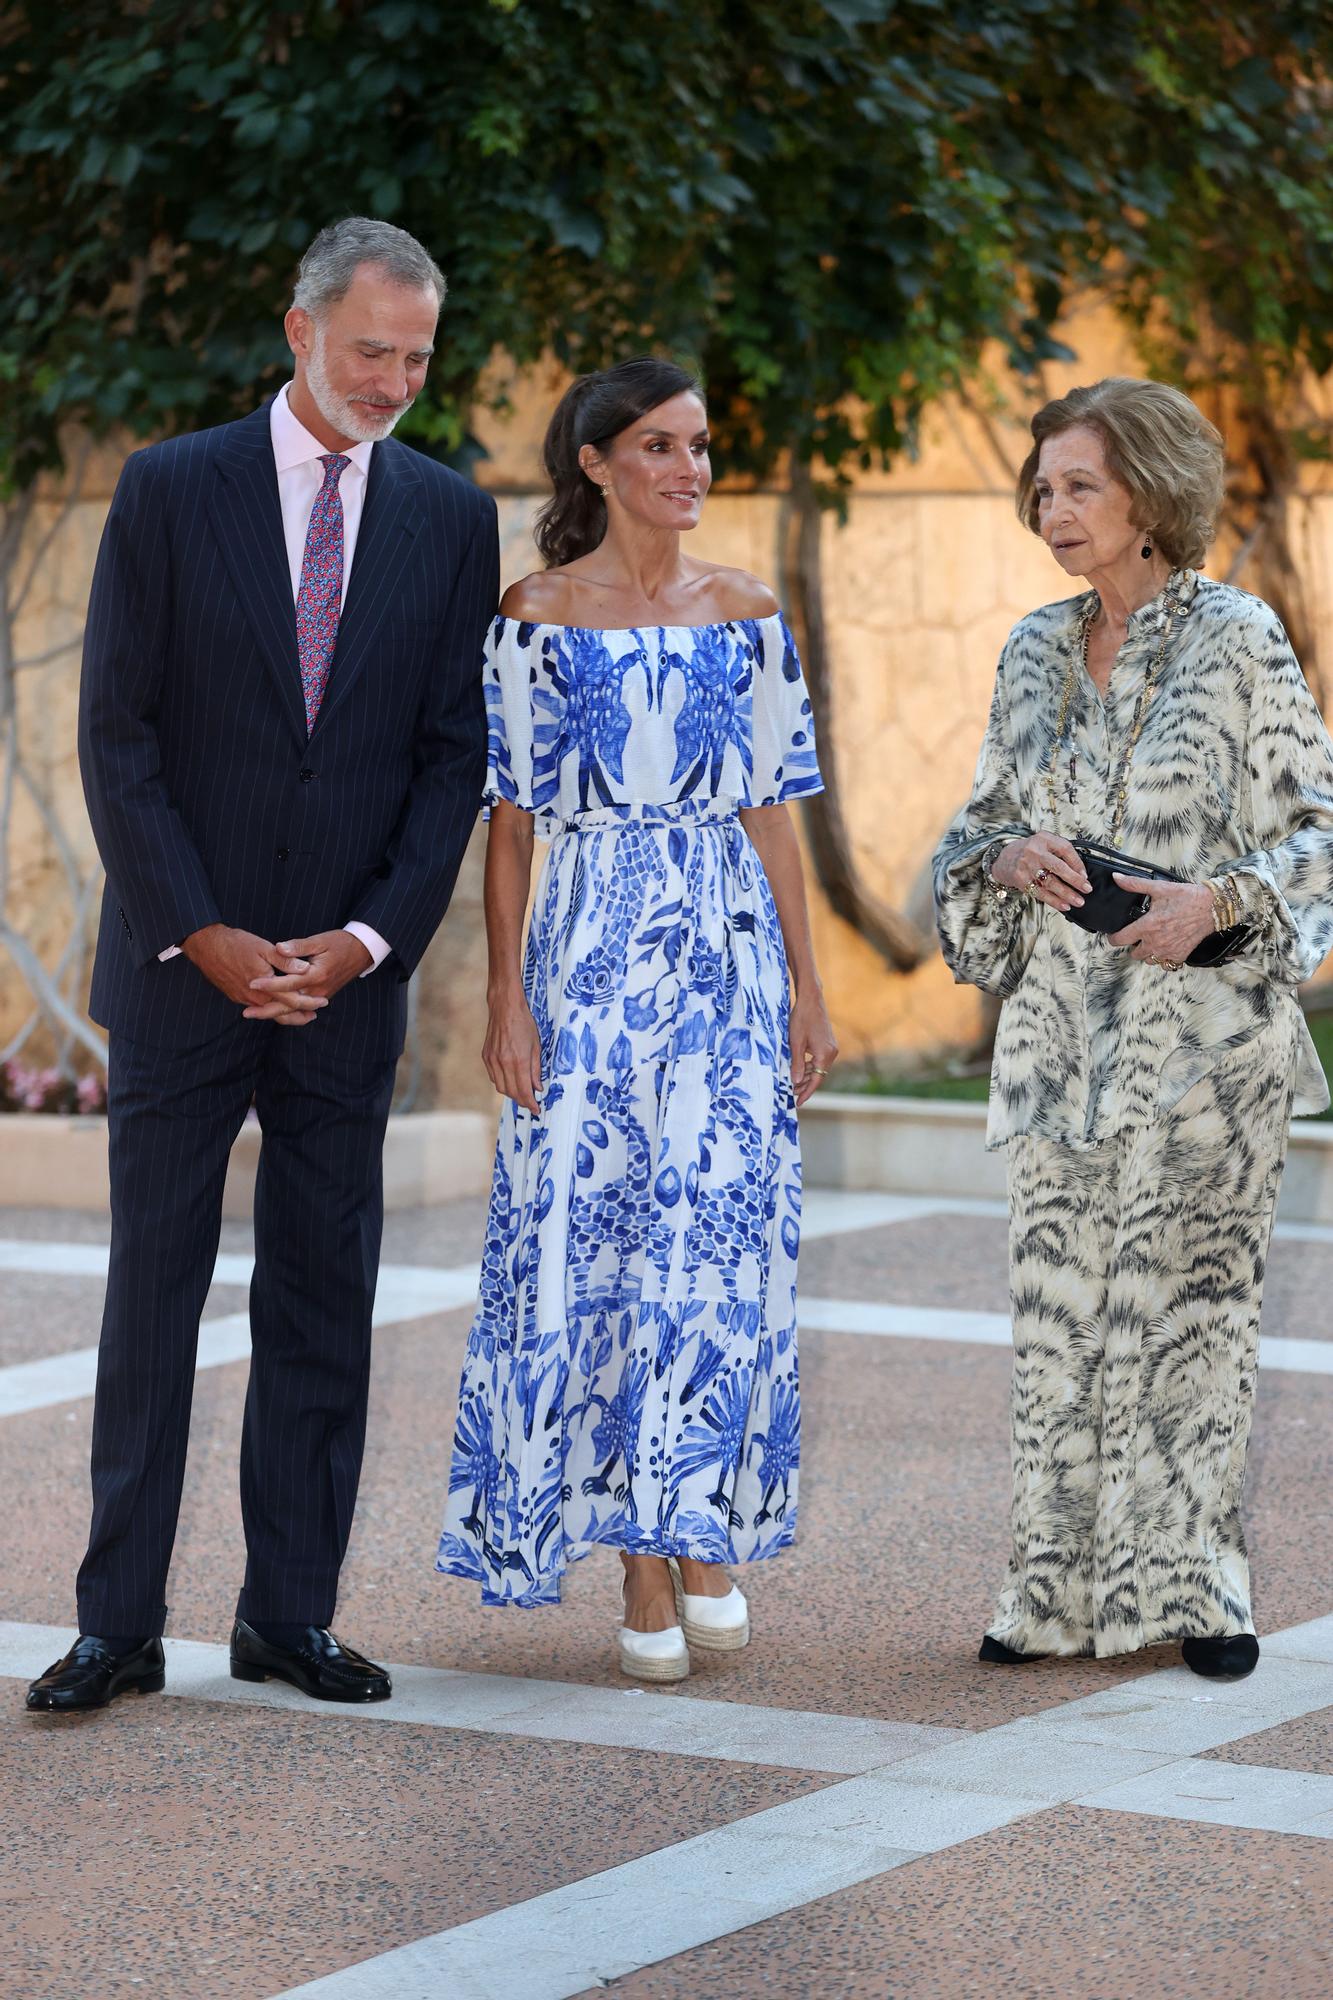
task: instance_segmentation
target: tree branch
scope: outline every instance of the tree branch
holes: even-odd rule
[[[74,483],[32,557],[22,584],[16,592],[10,587],[32,515],[33,497],[31,488],[6,507],[0,526],[0,734],[3,738],[3,766],[0,772],[0,913],[9,911],[15,798],[20,787],[30,802],[62,873],[72,915],[54,971],[49,970],[30,941],[4,916],[0,918],[0,938],[37,1006],[6,1047],[6,1058],[21,1049],[42,1022],[51,1028],[59,1068],[73,1077],[70,1052],[77,1045],[105,1066],[107,1046],[73,1002],[73,990],[80,979],[87,950],[87,918],[100,870],[85,875],[57,806],[25,762],[19,729],[15,676],[23,667],[43,665],[76,649],[76,638],[23,661],[15,659],[14,636],[16,618],[75,503],[91,446],[81,451]]]
[[[3,1048],[0,1048],[0,1064],[10,1061],[19,1054],[37,1027],[41,1024],[43,1018],[40,1008],[31,1014],[23,1025]]]
[[[95,1029],[72,1008],[62,995],[31,945],[5,921],[0,918],[0,944],[7,949],[44,1013],[63,1027],[73,1042],[87,1050],[101,1066],[106,1067],[108,1053],[107,1046]]]
[[[81,630],[76,636],[49,648],[38,654],[27,655],[15,660],[12,669],[15,674],[19,672],[48,665],[81,647],[84,634]]]
[[[27,574],[10,599],[9,612],[11,625],[17,623],[51,547],[81,499],[83,483],[92,449],[91,439],[85,438],[80,445],[64,499],[47,531],[40,539],[28,565]]]

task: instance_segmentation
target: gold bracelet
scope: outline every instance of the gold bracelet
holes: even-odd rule
[[[992,868],[1006,845],[1010,844],[1009,836],[992,842],[982,855],[982,872],[984,889],[993,906],[1002,907],[1009,902],[1013,893],[1008,887],[995,881]]]
[[[1239,920],[1240,908],[1240,897],[1233,875],[1209,880],[1208,886],[1213,905],[1215,931],[1221,932],[1234,927]]]

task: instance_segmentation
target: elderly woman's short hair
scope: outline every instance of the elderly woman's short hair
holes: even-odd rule
[[[389,223],[368,217],[347,217],[320,230],[302,259],[292,303],[313,316],[344,298],[360,266],[371,263],[392,281],[408,288],[432,287],[440,304],[444,302],[447,288],[444,274],[422,245],[409,233]]]
[[[1132,523],[1150,535],[1171,567],[1199,567],[1215,535],[1224,492],[1224,455],[1221,434],[1188,397],[1172,386],[1146,379],[1111,377],[1046,403],[1031,420],[1034,444],[1018,475],[1016,500],[1019,517],[1033,532],[1039,532],[1037,479],[1041,447],[1047,439],[1080,425],[1096,430],[1103,442],[1108,470],[1130,491]]]

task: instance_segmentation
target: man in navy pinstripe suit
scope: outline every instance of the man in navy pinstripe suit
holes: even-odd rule
[[[253,1355],[240,1456],[247,1564],[232,1641],[232,1673],[248,1680],[276,1674],[322,1700],[383,1700],[390,1678],[328,1631],[356,1499],[365,1427],[372,1307],[382,1228],[382,1142],[405,1025],[406,984],[444,914],[480,801],[486,745],[480,667],[484,631],[499,597],[495,503],[469,483],[389,438],[427,373],[445,281],[420,244],[390,225],[354,218],[323,231],[307,253],[286,325],[294,378],[273,402],[241,421],[138,451],[125,466],[106,525],[93,585],[84,661],[79,748],[89,811],[107,876],[90,1011],[108,1030],[112,1243],[94,1419],[92,1530],[78,1580],[79,1640],[28,1692],[29,1707],[67,1711],[162,1687],[166,1582],[182,1489],[199,1318],[216,1258],[227,1154],[253,1100],[263,1129],[251,1309]]]

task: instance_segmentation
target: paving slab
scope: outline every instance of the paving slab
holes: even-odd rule
[[[1333,1779],[1333,1707],[1328,1707],[1312,1714],[1253,1733],[1210,1750],[1205,1754],[1228,1763],[1244,1763],[1319,1774]]]
[[[321,1715],[151,1698],[121,1700],[105,1713],[83,1718],[29,1718],[6,1734],[6,1808],[0,1828],[7,1920],[19,1957],[6,1956],[13,2000],[108,2000],[133,1991],[214,2000],[269,1993],[597,1871],[611,1848],[628,1859],[816,1789],[825,1781],[809,1773],[595,1747],[422,1730],[389,1722],[370,1730],[329,1730]]]
[[[819,1995],[821,2000],[964,2000],[964,1996],[1014,1993],[1032,2000],[1196,2000],[1205,1993],[1246,1995],[1246,2000],[1325,2000],[1333,1987],[1333,1844],[1270,1833],[1185,1824],[1064,1806],[1005,1827],[674,1958],[585,1990],[628,2000],[697,2000],[704,1994]]]
[[[1169,1647],[1119,1661],[1052,1661],[1022,1670],[978,1669],[974,1656],[1005,1554],[1007,1356],[1000,1351],[819,1333],[804,1341],[805,1430],[802,1527],[796,1546],[775,1562],[747,1569],[756,1639],[742,1655],[698,1656],[690,1691],[773,1706],[963,1728],[981,1728],[1114,1687],[1176,1657]],[[446,1475],[455,1386],[471,1313],[465,1307],[377,1333],[365,1473],[338,1618],[353,1641],[405,1662],[613,1686],[619,1564],[600,1550],[569,1572],[564,1606],[527,1613],[482,1608],[472,1585],[436,1576],[432,1561]],[[0,1549],[10,1617],[60,1625],[72,1616],[73,1578],[87,1526],[87,1451],[91,1408],[87,1401],[11,1419],[1,1480]],[[1312,1595],[1309,1550],[1333,1432],[1333,1382],[1273,1375],[1263,1384],[1249,1508],[1261,1630],[1329,1608]],[[243,1561],[235,1467],[247,1367],[242,1362],[211,1370],[196,1382],[190,1466],[169,1596],[174,1633],[203,1640],[225,1638]],[[22,1503],[33,1490],[44,1494],[39,1510]]]
[[[481,1608],[475,1587],[435,1575],[433,1561],[469,1304],[448,1311],[428,1267],[462,1269],[477,1255],[484,1203],[390,1215],[384,1245],[412,1319],[377,1331],[365,1476],[336,1625],[349,1640],[401,1665],[397,1714],[313,1711],[289,1690],[231,1684],[222,1654],[243,1561],[235,1470],[247,1368],[242,1358],[200,1374],[171,1598],[173,1700],[124,1701],[100,1718],[49,1720],[18,1712],[28,1646],[60,1650],[87,1523],[88,1398],[0,1418],[0,1617],[0,1696],[15,1704],[4,1737],[0,1982],[2,2000],[150,1991],[213,2000],[306,1991],[357,2000],[534,2000],[588,1990],[593,1973],[624,1993],[923,1997],[1017,1990],[1041,2000],[1171,2000],[1208,1986],[1286,2000],[1333,1991],[1327,1788],[1333,1781],[1333,1581],[1322,1558],[1333,1469],[1333,1377],[1263,1375],[1246,1507],[1261,1634],[1280,1626],[1252,1680],[1219,1689],[1179,1669],[1174,1646],[1116,1661],[1052,1661],[1008,1673],[974,1659],[1005,1552],[1009,1356],[1004,1347],[839,1332],[832,1307],[801,1341],[805,1423],[801,1533],[793,1550],[743,1572],[756,1637],[743,1654],[703,1656],[680,1688],[631,1692],[613,1662],[620,1565],[608,1550],[573,1568],[562,1607],[526,1614]],[[802,1273],[809,1298],[993,1316],[1007,1309],[1001,1217],[929,1214],[867,1198],[843,1217],[821,1207]],[[91,1344],[102,1293],[83,1257],[0,1273],[0,1366],[6,1329],[32,1363]],[[1317,1300],[1333,1296],[1333,1244],[1293,1237],[1276,1245],[1265,1330],[1272,1338],[1327,1340]],[[105,1244],[105,1219],[8,1210],[0,1238]],[[238,1275],[251,1246],[247,1225],[225,1225],[222,1278]],[[234,1320],[245,1293],[222,1286],[209,1312]]]
[[[1333,1840],[1333,1777],[1310,1772],[1198,1758],[1158,1767],[1080,1795],[1080,1805],[1116,1812],[1135,1812],[1155,1817],[1289,1833],[1304,1838]]]

